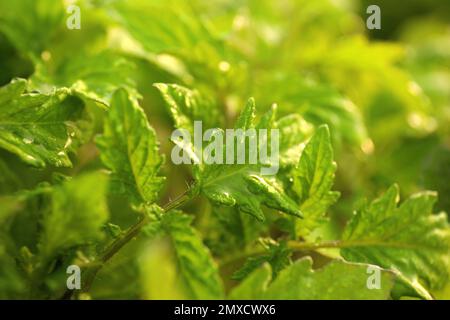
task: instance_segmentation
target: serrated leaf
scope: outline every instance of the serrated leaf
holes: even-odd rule
[[[207,243],[215,255],[220,256],[237,250],[255,242],[262,232],[266,232],[268,228],[268,224],[262,223],[255,223],[255,219],[250,215],[240,212],[237,208],[233,207],[218,206],[213,208],[211,218],[208,222],[207,230],[205,230]]]
[[[155,132],[148,122],[145,113],[134,98],[124,89],[119,89],[114,93],[110,109],[104,123],[104,133],[96,141],[101,153],[101,158],[104,164],[112,171],[111,180],[111,188],[116,193],[129,195],[134,204],[155,202],[165,179],[159,175],[160,168],[163,163],[163,157],[159,154],[159,150]]]
[[[5,149],[17,155],[24,161],[34,166],[43,167],[48,163],[60,167],[68,167],[72,165],[68,155],[72,142],[80,136],[75,122],[81,119],[84,106],[83,102],[77,98],[70,97],[71,91],[63,87],[49,94],[33,93],[23,93],[28,83],[24,79],[15,79],[8,85],[0,88],[0,147]]]
[[[272,278],[275,279],[280,271],[282,270],[290,264],[290,256],[292,252],[287,246],[285,241],[280,243],[268,243],[267,248],[267,253],[263,255],[258,256],[247,259],[243,266],[232,275],[232,279],[237,280],[241,280],[248,276],[252,272],[266,262],[270,264],[272,271]]]
[[[202,126],[205,130],[215,128],[219,125],[220,119],[217,107],[211,99],[197,90],[192,90],[179,85],[173,84],[157,83],[153,85],[158,89],[162,96],[168,109],[170,115],[177,129],[187,130],[192,140],[188,141],[172,139],[172,142],[189,155],[191,159],[196,159],[193,163],[197,163],[198,156],[196,155],[202,150],[195,150],[195,145],[191,142],[194,138],[194,121],[201,121]],[[202,164],[194,165],[194,174],[197,178],[201,169],[202,171]]]
[[[81,245],[91,244],[103,237],[102,229],[104,224],[108,218],[108,213],[105,195],[107,186],[107,177],[101,173],[94,172],[94,173],[85,174],[54,188],[52,194],[51,207],[51,211],[44,215],[42,223],[43,231],[40,238],[39,245],[40,253],[44,259],[48,259],[60,252]]]
[[[84,32],[80,34],[77,30],[67,29],[66,22],[69,16],[65,6],[70,6],[61,0],[43,0],[38,2],[30,0],[21,0],[13,2],[3,1],[0,5],[0,29],[21,53],[30,57],[34,65],[34,73],[30,79],[30,88],[47,93],[61,87],[71,88],[80,97],[96,101],[104,105],[108,105],[112,93],[118,88],[126,85],[130,90],[135,86],[130,78],[131,64],[123,57],[109,50],[99,50],[95,42],[105,41],[106,26],[102,26],[104,18],[96,12],[81,2],[77,3],[82,13],[82,27]]]
[[[282,184],[273,177],[261,176],[261,169],[265,164],[247,164],[243,165],[237,164],[214,164],[208,165],[202,164],[195,171],[195,175],[199,183],[199,189],[212,201],[219,204],[229,206],[235,206],[241,211],[252,215],[260,220],[264,221],[265,217],[260,207],[261,204],[297,216],[301,216],[298,206],[284,193]],[[168,87],[159,83],[158,87],[162,91],[174,117],[175,121],[178,125],[186,126],[186,130],[193,130],[193,117],[186,112],[182,113],[179,111],[189,109],[185,106],[191,104],[190,91],[182,90],[178,87]],[[266,129],[270,131],[274,125],[275,108],[263,116],[258,124],[254,125],[255,113],[255,103],[253,99],[249,99],[245,107],[236,122],[234,128],[243,130],[252,129]],[[193,163],[199,163],[198,150],[195,150],[192,142],[180,141],[174,141],[190,158]],[[236,140],[236,144],[246,144],[245,138]],[[225,162],[226,147],[224,142],[223,151],[223,159]],[[223,136],[224,132],[220,129],[215,130]],[[170,88],[172,95],[167,93]],[[245,156],[248,157],[248,149]]]
[[[217,127],[220,121],[218,109],[213,100],[196,90],[192,90],[182,86],[175,84],[156,83],[154,85],[160,92],[168,108],[168,110],[177,128],[188,130],[193,136],[193,121],[202,121],[203,127],[207,129]]]
[[[201,176],[200,183],[201,191],[212,201],[219,204],[229,206],[235,206],[241,211],[252,215],[259,220],[264,220],[265,217],[260,207],[263,204],[270,208],[276,209],[295,216],[301,217],[301,213],[294,201],[287,196],[284,192],[282,184],[277,181],[275,176],[261,175],[261,169],[264,164],[259,163],[255,165],[251,164],[245,164],[241,165],[237,164],[216,164],[205,166],[205,169]],[[271,125],[273,117],[272,114],[274,110],[263,116],[261,122],[255,126],[254,122],[255,114],[255,102],[250,98],[236,122],[235,129],[247,130],[253,128],[263,129],[264,124]],[[247,140],[243,139],[236,139],[238,144],[245,144]]]
[[[266,92],[270,92],[270,101],[276,101],[286,111],[299,114],[308,122],[316,126],[327,124],[333,132],[333,140],[340,143],[348,143],[359,147],[368,139],[367,130],[361,112],[357,106],[350,100],[338,92],[332,87],[306,80],[298,75],[284,71],[280,75],[279,73],[267,75],[263,86],[256,88],[256,90],[261,90],[260,96],[267,96]]]
[[[297,165],[301,154],[305,146],[305,143],[314,131],[313,126],[297,114],[292,114],[281,118],[276,122],[276,126],[280,131],[280,167],[287,167],[289,168]]]
[[[412,283],[419,282],[430,288],[437,288],[443,286],[449,277],[450,267],[449,255],[450,249],[450,231],[446,213],[433,214],[432,209],[436,199],[436,194],[431,192],[424,192],[413,195],[397,207],[399,199],[398,188],[395,184],[386,193],[358,212],[349,222],[343,234],[343,241],[347,243],[346,247],[341,249],[341,253],[344,258],[350,261],[373,263],[383,267],[397,270]]]
[[[279,276],[273,282],[268,285],[270,278],[270,267],[267,265],[257,270],[246,279],[230,293],[230,298],[235,299],[267,299],[300,300],[362,300],[389,299],[391,290],[393,286],[395,277],[394,273],[381,269],[377,267],[363,264],[354,264],[336,260],[317,270],[312,270],[312,259],[308,257],[297,261],[287,268],[280,272]],[[368,280],[371,273],[368,273],[368,267],[378,269],[380,278],[380,288],[368,288]],[[252,287],[256,287],[256,294],[253,293]]]
[[[113,94],[119,87],[127,88],[130,93],[137,97],[139,95],[134,91],[135,84],[131,78],[131,73],[133,69],[133,65],[123,57],[110,51],[106,50],[92,54],[83,53],[73,54],[57,63],[53,62],[49,65],[44,62],[38,61],[36,67],[36,71],[30,80],[32,88],[42,91],[48,91],[60,87],[69,87],[71,90],[82,98],[87,99],[109,106]]]
[[[127,28],[132,34],[148,51],[157,53],[168,52],[178,55],[184,55],[189,56],[197,53],[189,51],[207,50],[214,40],[201,19],[196,19],[192,7],[181,1],[174,1],[162,2],[157,0],[143,1],[138,0],[131,3],[123,1],[117,1],[114,5],[114,9],[116,9],[118,21]],[[205,42],[206,47],[202,47],[198,41]]]
[[[177,211],[172,211],[162,216],[162,222],[163,226],[170,238],[173,245],[180,273],[192,299],[222,299],[224,295],[222,282],[219,276],[218,269],[208,249],[203,243],[197,231],[191,226],[192,218],[187,215]]]
[[[323,222],[325,213],[329,206],[335,202],[339,196],[339,192],[331,191],[334,179],[336,168],[336,164],[333,159],[333,154],[328,127],[324,125],[319,127],[303,151],[298,165],[293,171],[293,190],[297,196],[300,202],[300,208],[304,215],[304,219],[297,222],[297,234],[301,236],[307,235],[315,228]]]

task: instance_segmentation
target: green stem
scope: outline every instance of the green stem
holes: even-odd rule
[[[191,199],[191,197],[192,197],[188,191],[187,191],[174,200],[168,203],[164,206],[163,207],[164,212],[169,212],[169,211],[177,208],[183,204],[184,203]]]
[[[339,240],[335,241],[327,241],[316,243],[310,243],[295,241],[288,241],[287,246],[294,251],[308,251],[321,249],[326,248],[342,248],[344,247],[353,246],[353,243],[348,242],[348,243]],[[222,261],[220,265],[223,267],[245,258],[260,255],[267,253],[266,249],[262,247],[258,247],[247,251],[244,251],[240,253]]]
[[[405,249],[421,249],[420,246],[408,244],[409,243],[395,243],[391,242],[387,243],[383,241],[377,240],[346,241],[342,240],[322,241],[324,242],[313,243],[301,242],[292,240],[287,243],[288,248],[289,248],[295,252],[306,251],[312,251],[320,249],[329,248],[344,248],[372,246],[389,246],[394,248]],[[260,255],[267,253],[267,250],[262,247],[257,247],[240,253],[223,260],[220,265],[223,267],[245,258]]]
[[[119,251],[128,243],[139,234],[143,226],[144,226],[151,220],[145,215],[139,221],[128,229],[122,236],[118,238],[109,245],[99,257],[97,261],[90,268],[86,270],[82,292],[88,292],[99,270]],[[192,198],[188,190],[179,197],[163,206],[163,209],[165,213],[177,208]],[[66,290],[61,299],[70,299],[75,291],[73,290]]]
[[[334,240],[332,241],[327,241],[315,243],[310,243],[294,241],[288,241],[288,247],[295,251],[304,251],[321,249],[326,248],[339,248],[346,247],[348,244],[340,240]]]

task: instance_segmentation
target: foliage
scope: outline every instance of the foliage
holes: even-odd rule
[[[0,299],[120,298],[139,299],[350,299],[450,298],[450,228],[448,223],[449,199],[449,107],[450,67],[448,22],[433,17],[407,18],[394,34],[366,32],[356,1],[304,0],[189,1],[175,0],[116,0],[76,1],[81,11],[81,30],[66,28],[67,2],[60,0],[0,0]],[[198,162],[199,145],[170,137],[174,129],[184,129],[194,137],[196,120],[217,134],[231,128],[279,130],[279,169],[274,175],[264,175],[261,170],[274,163],[226,164]],[[67,290],[67,266],[75,264],[82,268],[82,290]],[[187,153],[192,165],[175,165],[169,158],[175,145]],[[379,272],[379,289],[368,286],[369,270]],[[394,41],[378,41],[374,37],[392,37]],[[226,154],[228,145],[220,142],[220,151]],[[238,147],[247,141],[237,139]]]

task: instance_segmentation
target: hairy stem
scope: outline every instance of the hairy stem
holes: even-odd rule
[[[84,282],[82,292],[88,292],[99,270],[119,251],[128,243],[139,234],[143,226],[145,226],[150,220],[145,214],[139,221],[128,229],[125,233],[110,244],[99,257],[95,263],[90,266],[85,272]],[[179,207],[186,202],[191,199],[191,195],[189,194],[188,190],[179,197],[163,206],[164,213]],[[74,290],[67,289],[61,299],[69,299],[74,295]]]

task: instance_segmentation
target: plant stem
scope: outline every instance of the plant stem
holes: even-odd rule
[[[288,241],[288,247],[296,251],[315,250],[325,248],[341,248],[347,246],[347,243],[344,242],[339,240],[334,240],[332,241],[326,241],[315,243],[310,243],[294,241]]]
[[[325,248],[339,248],[351,246],[353,244],[344,242],[339,240],[334,241],[327,241],[316,243],[310,243],[295,241],[288,241],[287,246],[294,251],[308,251],[320,249]],[[266,249],[262,247],[258,247],[251,250],[245,251],[231,257],[222,261],[221,267],[231,264],[244,258],[260,255],[267,253]]]
[[[99,257],[97,263],[91,266],[90,269],[86,270],[86,275],[84,281],[82,292],[88,292],[99,270],[119,251],[128,243],[139,234],[143,226],[145,226],[150,220],[146,214],[139,221],[128,229],[125,233],[110,244]],[[186,202],[191,199],[191,197],[188,190],[179,197],[163,206],[164,213],[179,207]],[[70,299],[75,291],[67,289],[61,299]]]
[[[184,203],[191,199],[191,197],[187,190],[186,192],[181,195],[174,200],[170,202],[163,206],[164,213],[174,209],[179,207],[180,206]]]
[[[302,242],[292,240],[287,242],[287,247],[295,252],[306,251],[310,251],[327,248],[346,248],[353,247],[376,246],[383,246],[388,245],[391,247],[402,249],[408,248],[411,249],[420,249],[419,246],[401,242],[395,243],[391,242],[387,243],[378,240],[350,241],[339,240],[325,241],[316,243],[312,243]],[[249,250],[241,252],[238,254],[225,259],[221,263],[221,267],[231,264],[244,258],[260,255],[267,253],[267,250],[261,247],[253,248]]]

